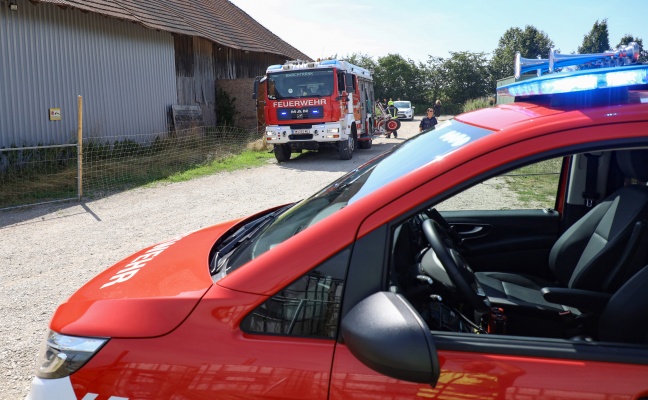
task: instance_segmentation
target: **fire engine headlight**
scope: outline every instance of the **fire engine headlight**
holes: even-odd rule
[[[269,130],[267,132],[266,130],[266,135],[269,136],[274,136],[275,133],[273,131]]]
[[[37,359],[36,374],[39,378],[48,379],[54,379],[69,376],[83,366],[109,339],[103,338],[78,337],[63,335],[56,332],[50,331]]]
[[[339,133],[339,128],[329,128],[328,130],[327,128],[327,133]]]

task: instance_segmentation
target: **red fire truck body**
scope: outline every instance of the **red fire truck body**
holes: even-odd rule
[[[289,61],[282,65],[273,65],[267,68],[266,75],[255,82],[255,90],[254,97],[257,101],[258,113],[265,126],[264,133],[267,142],[274,145],[274,153],[279,162],[289,161],[292,152],[300,153],[303,149],[317,150],[326,145],[336,146],[342,159],[351,159],[356,148],[370,149],[372,142],[372,115],[373,81],[370,71],[344,61],[337,60],[309,61]]]

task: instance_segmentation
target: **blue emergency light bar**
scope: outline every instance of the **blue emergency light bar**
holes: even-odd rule
[[[629,65],[631,66],[580,70],[580,71],[557,73],[527,80],[499,87],[497,91],[498,95],[521,96],[543,95],[574,92],[590,90],[648,84],[648,65]]]
[[[629,65],[637,62],[640,55],[640,49],[638,43],[632,42],[627,45],[623,45],[614,50],[610,50],[601,53],[583,54],[562,54],[553,49],[549,50],[549,59],[531,59],[521,57],[521,53],[517,52],[515,56],[514,74],[516,81],[521,75],[529,72],[536,71],[539,76],[546,72],[552,73],[557,69],[572,66],[582,66],[586,65],[600,67],[608,67]]]

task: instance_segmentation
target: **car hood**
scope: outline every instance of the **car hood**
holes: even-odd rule
[[[186,318],[213,283],[209,270],[209,253],[216,240],[241,220],[235,220],[169,239],[140,251],[114,265],[98,275],[82,287],[57,309],[50,324],[52,330],[69,335],[111,337],[147,337],[163,335],[174,329]]]

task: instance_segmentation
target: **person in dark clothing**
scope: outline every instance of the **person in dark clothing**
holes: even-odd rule
[[[422,118],[420,123],[419,126],[419,132],[423,132],[421,131],[429,129],[434,129],[435,126],[438,122],[435,116],[435,113],[433,108],[428,108],[427,111],[426,116]]]
[[[435,117],[440,117],[441,115],[441,108],[442,106],[440,100],[436,100],[435,104],[433,107]]]
[[[394,106],[394,102],[390,100],[388,103],[388,106],[386,110],[387,114],[391,116],[391,118],[396,119],[397,117],[398,112],[398,108]],[[396,138],[398,133],[397,130],[395,131],[387,131],[387,136],[385,137],[390,138],[391,133],[393,133],[395,139]]]

